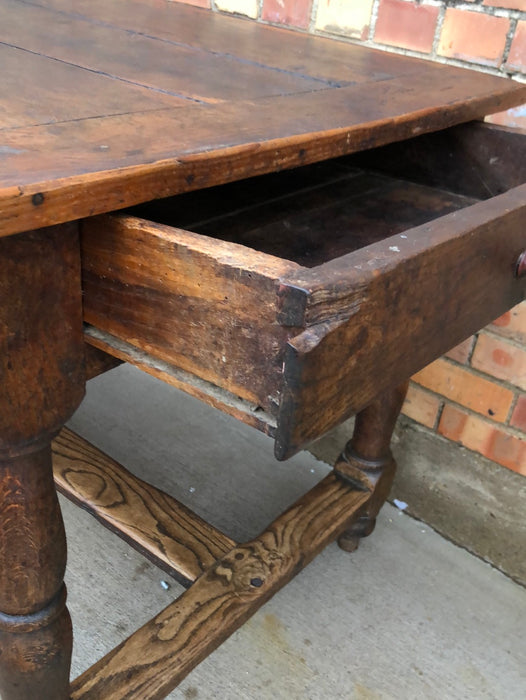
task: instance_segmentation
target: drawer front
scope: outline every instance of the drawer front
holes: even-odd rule
[[[523,299],[526,280],[516,276],[517,259],[526,248],[526,184],[506,193],[406,231],[290,278],[283,294],[283,314],[290,319],[303,313],[308,325],[305,331],[288,342],[284,370],[284,384],[276,440],[276,456],[284,459],[364,407],[380,392],[401,382]]]
[[[280,277],[294,273],[299,266],[238,245],[128,216],[106,216],[85,220],[82,229],[84,318],[86,322],[126,343],[227,391],[274,415],[277,411],[284,351],[288,338],[298,333],[300,329],[286,328],[276,322],[277,295]]]

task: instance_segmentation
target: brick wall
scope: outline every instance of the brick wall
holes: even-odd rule
[[[260,22],[289,26],[302,31],[332,36],[382,49],[478,69],[526,81],[526,0],[250,0],[186,0],[190,4],[245,16]],[[526,301],[419,373],[414,377],[403,411],[407,416],[433,431],[526,476]],[[488,117],[491,122],[526,129],[526,105]]]
[[[417,374],[413,379],[403,411],[409,417],[450,440],[458,442],[498,463],[526,476],[526,303],[522,303],[487,327]]]

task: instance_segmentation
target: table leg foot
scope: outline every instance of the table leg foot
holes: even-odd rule
[[[395,424],[407,392],[407,382],[394,390],[384,393],[362,411],[357,414],[353,436],[336,462],[335,471],[338,476],[355,484],[358,489],[371,491],[371,497],[358,516],[338,538],[338,544],[344,551],[353,552],[358,548],[360,540],[373,532],[378,512],[387,498],[392,485],[396,469],[396,463],[391,453],[390,443]]]
[[[337,541],[340,548],[347,552],[354,552],[359,546],[361,539],[370,535],[374,531],[376,523],[376,518],[371,518],[367,516],[363,516],[345,531],[341,534]]]

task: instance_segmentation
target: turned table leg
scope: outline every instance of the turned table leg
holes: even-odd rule
[[[338,539],[338,543],[341,548],[351,552],[357,549],[360,539],[371,534],[374,529],[377,515],[389,494],[395,474],[396,464],[390,449],[390,443],[395,424],[407,392],[407,382],[395,389],[380,395],[368,406],[357,414],[353,436],[336,462],[334,469],[339,476],[356,484],[358,488],[371,491],[372,495],[361,515]]]
[[[69,697],[69,671],[72,641],[71,622],[65,604],[64,572],[66,563],[66,543],[63,523],[53,481],[50,442],[81,401],[84,391],[84,368],[78,238],[75,225],[65,225],[0,239],[0,695],[3,700],[63,700]]]
[[[0,677],[0,688],[3,700],[18,700],[33,698],[68,698],[69,670],[72,640],[71,622],[65,604],[65,591],[63,581],[66,559],[66,542],[61,515],[52,477],[50,446],[46,444],[29,453],[0,461],[0,509],[2,546],[0,550]]]

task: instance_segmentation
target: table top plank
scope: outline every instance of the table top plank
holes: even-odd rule
[[[38,0],[4,0],[0,9],[0,39],[3,53],[13,52],[7,63],[14,67],[20,49],[39,60],[28,74],[0,83],[0,236],[120,208],[147,200],[350,153],[451,126],[525,102],[526,86],[490,75],[386,53],[221,16],[161,0],[148,5],[148,13],[135,16],[136,0],[114,0],[106,6],[99,0]],[[161,38],[139,35],[136,18],[145,17],[145,32],[164,31]],[[51,104],[55,76],[57,100]],[[33,87],[37,86],[34,102],[30,104]]]
[[[71,0],[24,0],[30,4],[50,8],[69,16],[88,19],[97,24],[121,28],[132,34],[153,37],[185,47],[191,47],[215,56],[228,56],[242,62],[248,62],[301,76],[305,76],[326,82],[334,86],[358,82],[374,82],[429,69],[432,63],[400,55],[395,57],[382,51],[338,40],[305,34],[278,27],[259,24],[243,18],[223,15],[175,2],[134,0],[77,0],[72,4]],[[121,7],[126,2],[126,13]]]
[[[140,86],[128,85],[117,80],[20,49],[0,44],[0,63],[2,74],[0,93],[6,97],[1,101],[0,130],[32,126],[104,116],[122,115],[131,112],[141,112],[177,106],[180,100],[161,94],[152,95],[151,91]]]
[[[49,9],[22,3],[17,0],[4,0],[0,5],[0,41],[8,44],[107,76],[111,76],[129,84],[149,88],[156,93],[205,102],[214,102],[312,90],[325,86],[322,81],[237,60],[227,55],[215,55],[189,46],[179,45],[156,38],[129,32],[121,28],[98,23]]]
[[[346,138],[345,152],[352,152],[447,127],[455,123],[474,119],[495,103],[494,86],[485,79],[489,76],[461,71],[456,80],[435,90],[426,88],[427,78],[413,79],[411,89],[407,89],[403,78],[373,85],[365,93],[361,84],[332,91],[327,90],[214,104],[180,102],[178,108],[90,119],[64,120],[64,123],[4,130],[0,132],[8,153],[3,154],[0,176],[0,188],[16,183],[23,187],[58,178],[65,172],[72,176],[150,164],[172,159],[174,168],[193,155],[205,156],[210,168],[224,150],[245,146],[262,153],[279,149],[269,155],[280,165],[279,145],[285,148],[293,142],[305,148],[298,156],[302,160],[321,160],[332,156],[330,143],[338,136]],[[504,105],[516,98],[512,91],[502,96],[500,104]],[[217,173],[210,173],[210,185],[227,178]],[[526,86],[512,83],[520,95],[526,94]],[[468,100],[465,95],[468,88],[474,95]],[[189,189],[197,189],[197,183],[189,183]]]

